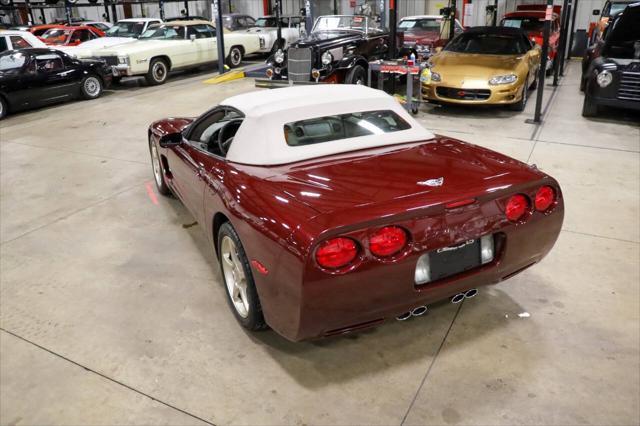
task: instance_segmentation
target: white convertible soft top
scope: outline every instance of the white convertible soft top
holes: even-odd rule
[[[239,95],[227,99],[220,104],[236,108],[246,116],[236,134],[227,154],[227,159],[232,162],[262,166],[285,164],[341,153],[364,149],[433,139],[434,135],[425,129],[392,97],[382,91],[358,85],[335,85],[323,84],[258,91]],[[370,135],[300,146],[291,146],[286,143],[284,125],[290,122],[334,115],[379,110],[392,110],[412,126],[408,129],[380,134]]]

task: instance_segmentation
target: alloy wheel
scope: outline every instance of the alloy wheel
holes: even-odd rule
[[[224,279],[229,296],[234,307],[239,315],[243,318],[247,318],[249,314],[249,302],[247,296],[247,282],[243,267],[238,255],[236,245],[230,237],[224,235],[221,245],[221,254]]]
[[[166,71],[167,73],[166,66],[161,62],[156,62],[153,67],[152,72],[154,79],[158,82],[163,82],[166,77]]]
[[[151,144],[151,148],[152,166],[155,180],[158,187],[162,186],[162,172],[160,164],[159,157],[155,144]]]
[[[100,83],[96,77],[87,77],[84,83],[84,90],[87,95],[88,96],[94,98],[92,97],[97,97],[100,93],[101,87]]]
[[[230,58],[231,62],[234,67],[240,65],[242,57],[242,55],[239,49],[237,48],[233,48],[230,53]]]

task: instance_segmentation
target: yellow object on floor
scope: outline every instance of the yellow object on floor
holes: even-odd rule
[[[202,83],[209,84],[217,84],[238,79],[245,78],[244,70],[237,70],[235,71],[230,71],[225,73],[206,80]]]

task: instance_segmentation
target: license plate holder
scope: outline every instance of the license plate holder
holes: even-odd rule
[[[431,274],[431,281],[434,281],[464,272],[471,269],[481,266],[481,248],[480,239],[475,239],[466,241],[457,245],[438,249],[430,253],[429,259]]]

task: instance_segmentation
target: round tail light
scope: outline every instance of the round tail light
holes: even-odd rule
[[[507,218],[512,222],[516,222],[522,219],[529,209],[529,202],[526,196],[520,194],[516,194],[509,199],[506,205],[505,212]]]
[[[539,211],[543,212],[547,210],[554,204],[556,197],[555,191],[552,187],[548,186],[542,186],[537,192],[535,196],[535,208]]]
[[[356,258],[358,250],[356,242],[351,239],[343,237],[339,237],[337,238],[329,239],[320,244],[317,249],[315,255],[317,263],[324,268],[335,269],[345,266],[351,262]]]
[[[379,230],[369,237],[369,246],[372,253],[377,256],[386,257],[393,255],[401,251],[407,245],[407,233],[402,229],[395,226],[388,226]]]

